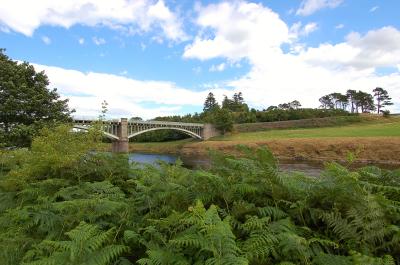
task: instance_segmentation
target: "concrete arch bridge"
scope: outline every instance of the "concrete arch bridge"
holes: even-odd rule
[[[125,117],[118,120],[102,121],[102,133],[108,138],[112,140],[112,152],[129,152],[129,139],[135,136],[148,132],[158,130],[164,130],[166,129],[179,131],[197,139],[206,140],[219,134],[218,130],[211,124],[189,123],[155,121],[145,121],[137,120],[129,121]],[[91,120],[75,119],[72,127],[78,130],[87,130],[92,127],[96,120]]]

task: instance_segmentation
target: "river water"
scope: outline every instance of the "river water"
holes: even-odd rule
[[[167,154],[157,154],[135,153],[129,153],[129,161],[134,162],[156,165],[159,160],[172,164],[176,162],[178,158],[181,159],[185,167],[194,169],[199,168],[206,168],[210,164],[210,160],[205,157],[198,157],[194,156],[190,157],[180,157],[175,155]],[[314,162],[310,161],[303,161],[283,160],[279,162],[279,167],[280,171],[285,172],[301,172],[307,175],[312,176],[320,176],[321,172],[322,172],[324,167],[323,163]],[[379,164],[378,167],[392,170],[398,168],[398,166]],[[351,168],[358,168],[367,165],[365,164],[354,164]]]
[[[129,153],[129,161],[145,164],[149,164],[156,165],[159,160],[169,163],[175,163],[179,159],[181,159],[184,165],[189,168],[197,168],[206,167],[210,163],[209,159],[202,157],[180,157],[175,155],[165,154],[156,154],[134,153]],[[280,161],[279,166],[280,170],[286,172],[292,172],[299,171],[307,174],[313,176],[319,176],[323,169],[323,164],[314,163],[287,161]]]

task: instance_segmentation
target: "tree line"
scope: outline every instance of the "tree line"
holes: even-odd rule
[[[372,94],[366,92],[353,90],[347,90],[346,94],[343,94],[335,92],[324,96],[319,99],[322,108],[327,109],[339,109],[348,110],[352,113],[367,113],[377,111],[378,114],[383,113],[387,113],[387,110],[382,110],[387,106],[393,105],[392,100],[387,91],[380,87],[376,87],[372,92]]]
[[[225,94],[221,104],[218,103],[213,93],[210,91],[205,100],[203,107],[203,112],[181,116],[157,117],[156,120],[188,122],[209,122],[214,124],[224,133],[232,130],[234,123],[243,123],[266,122],[280,121],[313,118],[321,118],[335,116],[345,116],[360,113],[369,113],[375,111],[379,114],[389,114],[384,108],[393,104],[386,89],[378,87],[373,90],[373,95],[362,91],[350,90],[345,94],[335,92],[324,96],[318,100],[321,104],[320,108],[315,109],[309,108],[302,108],[301,103],[297,100],[279,104],[276,106],[271,106],[262,110],[257,110],[248,106],[245,102],[242,92],[237,92],[229,99]]]

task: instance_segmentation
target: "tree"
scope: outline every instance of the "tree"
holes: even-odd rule
[[[325,109],[333,109],[334,107],[334,105],[331,95],[326,95],[322,97],[319,100],[320,104],[321,102],[321,107]]]
[[[278,109],[278,107],[273,105],[271,106],[270,106],[266,109],[262,110],[265,111],[272,111]]]
[[[39,131],[43,126],[53,124],[59,122],[65,122],[70,120],[70,115],[73,111],[68,110],[68,100],[60,100],[60,97],[56,89],[48,90],[49,80],[44,72],[36,72],[33,66],[27,62],[21,63],[11,60],[8,56],[4,54],[4,49],[0,49],[0,135],[3,134],[7,145],[29,146],[33,135]]]
[[[288,103],[281,103],[283,104],[279,104],[278,107],[280,109],[286,110],[290,109],[290,104]]]
[[[233,120],[232,113],[227,109],[226,109],[222,108],[224,109],[218,109],[215,113],[213,119],[213,123],[217,129],[221,131],[222,134],[225,134],[227,132],[232,131],[233,127]]]
[[[355,96],[357,92],[356,90],[347,90],[346,95],[351,105],[351,113],[354,113],[355,109]]]
[[[375,110],[375,106],[373,96],[370,94],[362,91],[358,91],[355,95],[356,109],[358,114],[358,109],[361,108],[361,112],[364,113],[368,113]]]
[[[348,105],[348,96],[346,95],[341,94],[339,95],[338,96],[338,103],[340,104],[341,108],[341,109],[346,110],[346,109]]]
[[[239,105],[244,103],[244,101],[243,97],[242,92],[237,92],[239,93],[235,93],[233,96],[233,99],[234,103],[238,104]]]
[[[211,92],[210,91],[204,103],[203,111],[205,112],[212,111],[218,108],[219,108],[219,106],[215,98],[213,93]]]
[[[298,109],[302,106],[300,102],[297,100],[295,100],[289,103],[289,104],[292,109]]]
[[[233,100],[229,99],[225,94],[224,97],[224,98],[222,102],[222,107],[223,109],[227,109],[229,110],[231,109],[233,104]]]
[[[381,113],[381,109],[385,107],[386,106],[393,105],[393,103],[391,101],[392,98],[390,98],[387,91],[380,87],[376,87],[373,91],[375,97],[377,102],[376,107],[377,105],[377,111],[379,115]]]
[[[229,110],[233,112],[247,112],[249,111],[249,107],[248,106],[244,101],[243,97],[242,92],[238,92],[233,95],[232,99],[229,99],[225,94],[222,104],[222,108],[228,109]]]
[[[348,101],[347,95],[344,95],[340,93],[334,92],[336,93],[333,93],[329,94],[330,98],[331,98],[335,109],[345,109],[347,107]]]
[[[322,97],[319,100],[321,104],[321,107],[325,109],[341,109],[345,110],[347,108],[348,102],[348,96],[340,93],[335,92],[330,94],[329,94]]]
[[[101,114],[99,116],[99,120],[101,121],[106,119],[106,115],[108,111],[108,104],[106,100],[102,100],[104,101],[101,104]]]

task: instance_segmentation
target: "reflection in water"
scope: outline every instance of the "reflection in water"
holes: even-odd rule
[[[154,154],[134,153],[130,153],[129,158],[130,162],[135,162],[143,164],[149,164],[156,165],[159,160],[172,164],[176,162],[177,159],[181,159],[185,167],[193,169],[200,168],[206,168],[210,166],[210,162],[209,158],[205,157],[191,156],[190,157],[184,156],[181,157],[173,155],[165,154]],[[314,162],[308,161],[301,161],[283,160],[279,162],[279,167],[280,171],[285,172],[301,172],[307,175],[316,177],[321,175],[324,167],[323,163]],[[398,168],[398,166],[384,165],[375,165],[381,168],[394,170]],[[350,169],[356,169],[367,165],[365,164],[353,164]]]
[[[131,162],[135,162],[143,164],[147,164],[156,165],[157,161],[161,161],[172,164],[175,163],[178,158],[178,157],[173,155],[153,154],[134,153],[130,153],[132,154],[129,154],[129,161]]]
[[[290,162],[286,161],[284,162],[280,162],[279,165],[279,170],[282,172],[286,172],[290,173],[295,172],[301,172],[306,174],[306,175],[315,177],[320,176],[323,170],[323,165],[316,163],[294,162]]]
[[[172,164],[179,158],[183,161],[184,166],[190,168],[204,168],[210,165],[210,160],[206,157],[179,157],[174,155],[164,154],[154,154],[134,153],[130,153],[129,156],[129,161],[143,164],[147,164],[156,165],[157,161],[161,161]],[[297,171],[302,172],[308,175],[315,176],[319,176],[322,171],[323,166],[321,164],[301,162],[302,163],[285,161],[279,164],[280,170],[286,172],[292,172]]]

